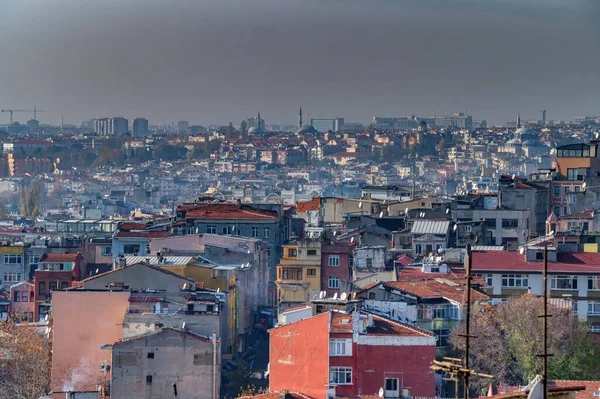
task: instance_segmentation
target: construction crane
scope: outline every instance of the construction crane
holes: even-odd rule
[[[33,112],[33,119],[37,121],[37,113],[40,112],[50,112],[47,110],[41,110],[37,109],[34,105],[34,109],[32,110],[13,109],[1,110],[0,112],[4,113],[6,112],[10,113],[10,123],[12,126],[13,122],[13,113],[16,112]]]

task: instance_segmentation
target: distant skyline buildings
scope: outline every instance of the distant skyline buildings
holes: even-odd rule
[[[133,120],[132,129],[132,133],[134,137],[145,137],[149,135],[149,124],[147,119],[145,118],[136,118]]]
[[[128,120],[123,117],[115,117],[111,118],[103,118],[95,119],[93,123],[94,127],[94,133],[95,133],[101,136],[124,135],[128,132]]]

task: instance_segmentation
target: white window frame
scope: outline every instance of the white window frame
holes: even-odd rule
[[[470,225],[465,225],[465,232],[469,233],[472,232],[472,226]]]
[[[353,385],[352,372],[352,367],[330,367],[329,372],[329,380],[330,384],[337,385]],[[345,382],[338,382],[342,380]],[[349,380],[351,382],[346,382]]]
[[[215,225],[207,225],[206,228],[207,234],[217,234],[217,226]]]
[[[3,276],[3,281],[6,282],[11,283],[15,283],[22,282],[22,273],[18,272],[5,272]],[[9,280],[9,276],[11,277]]]
[[[264,227],[263,230],[263,238],[268,239],[269,239],[271,235],[270,236],[271,229],[268,227]]]
[[[593,316],[600,315],[600,301],[589,301],[588,304],[588,316]]]
[[[600,276],[588,276],[588,291],[600,291]],[[592,288],[590,288],[590,281],[591,283]]]
[[[528,274],[502,274],[501,277],[501,287],[504,288],[519,288],[519,289],[523,288],[527,289],[529,287]],[[513,285],[510,284],[510,280],[513,280]],[[517,284],[517,281],[519,281],[520,285]],[[506,279],[506,284],[505,282]]]
[[[259,228],[257,227],[252,227],[251,230],[251,237],[254,238],[258,238],[259,234]]]
[[[578,290],[577,276],[561,275],[555,275],[557,276],[552,276],[551,281],[551,289],[554,290],[567,290],[571,291]],[[557,288],[558,285],[557,282],[559,279],[562,280],[570,280],[571,282],[571,287],[567,288]],[[575,282],[575,284],[572,283]]]
[[[600,333],[600,325],[594,325],[590,326],[590,332],[595,333]]]
[[[110,246],[103,246],[101,250],[101,255],[104,256],[111,256],[112,254],[112,247]],[[108,254],[107,252],[108,249]]]
[[[339,277],[335,276],[329,276],[328,279],[328,288],[331,289],[339,289],[340,285],[340,281]]]
[[[486,284],[488,287],[492,287],[493,281],[493,274],[484,274],[483,276]]]
[[[338,357],[345,356],[352,356],[352,339],[340,338],[331,338],[330,341],[330,356],[334,356]]]
[[[328,260],[328,266],[333,267],[339,267],[340,265],[340,256],[338,255],[329,255]]]
[[[22,264],[22,254],[5,254],[4,257],[4,264]]]

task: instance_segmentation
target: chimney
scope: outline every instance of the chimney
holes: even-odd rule
[[[120,256],[118,260],[118,268],[125,268],[126,266],[126,258],[124,256]]]

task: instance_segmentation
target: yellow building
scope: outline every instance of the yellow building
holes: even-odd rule
[[[276,282],[279,308],[287,308],[296,304],[306,302],[318,295],[321,289],[321,246],[320,242],[306,242],[297,242],[284,246],[283,251],[283,255],[277,268],[277,278]]]

